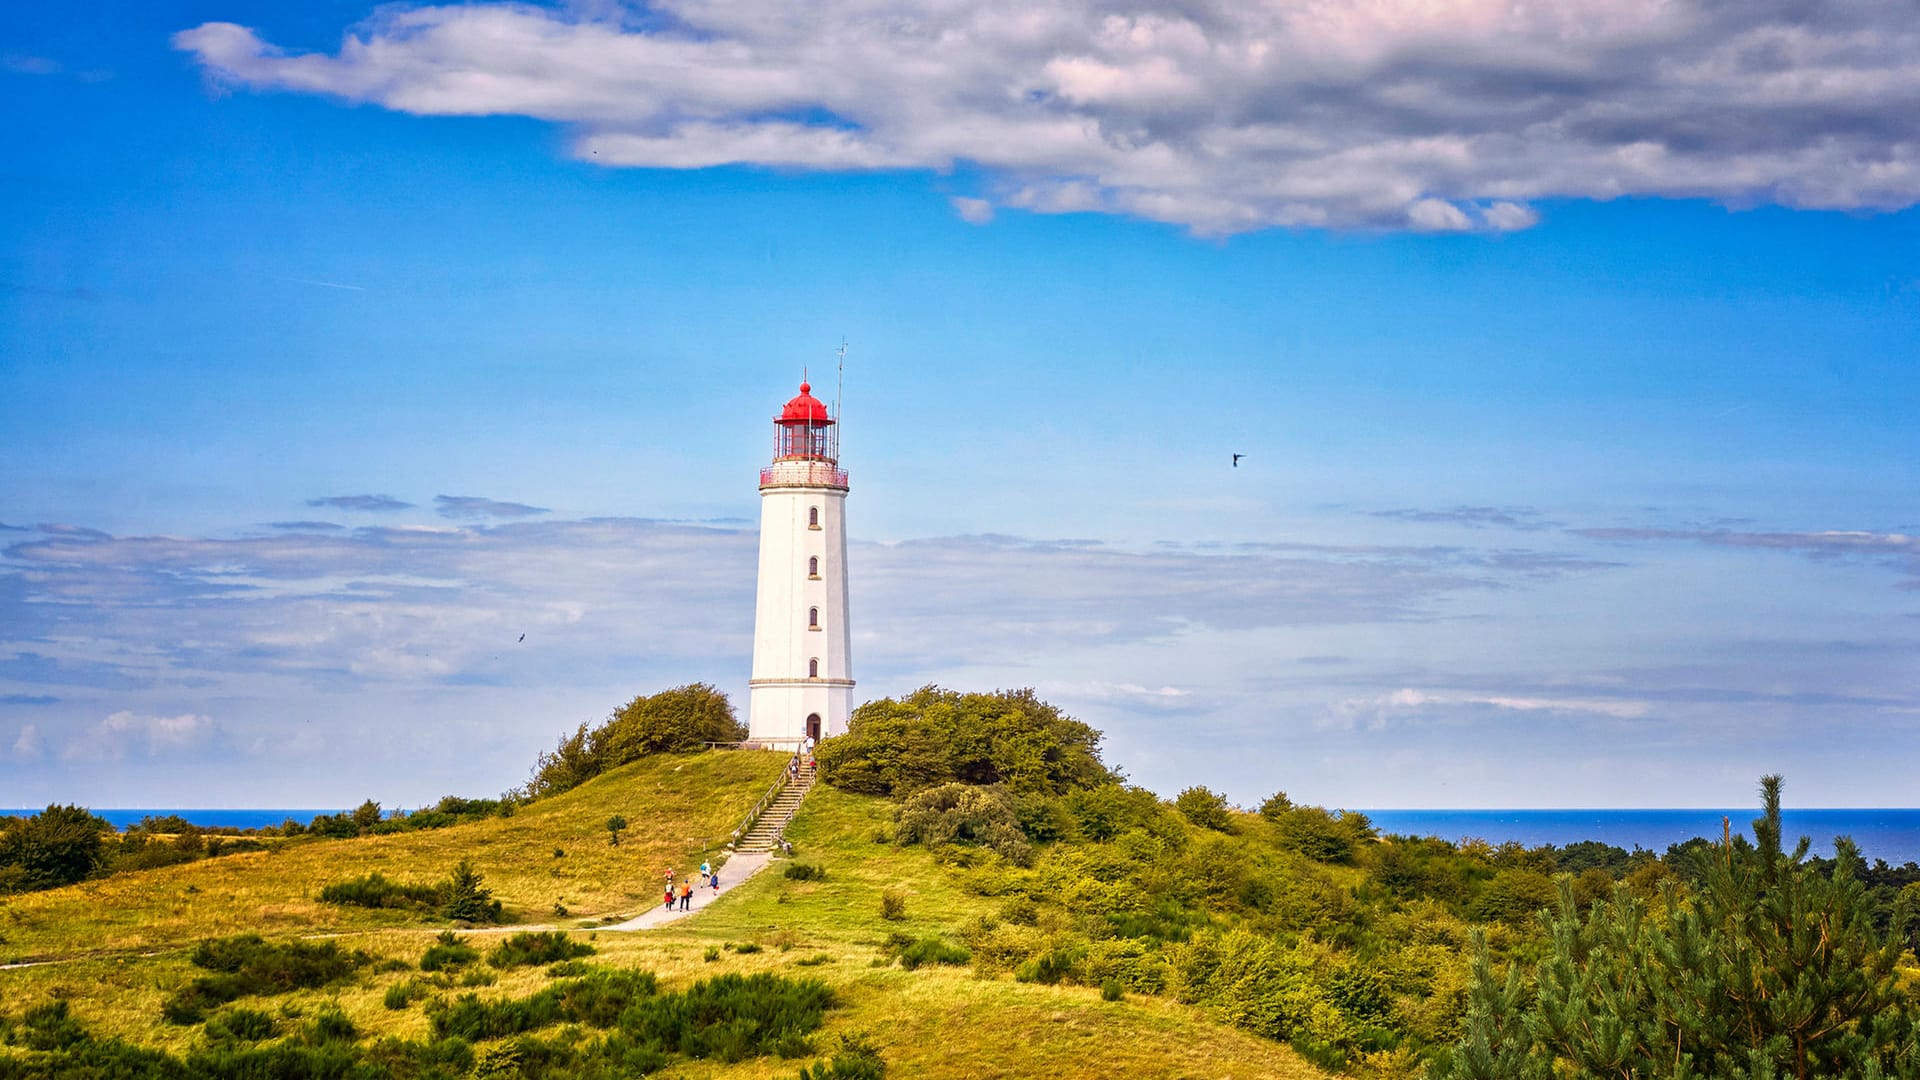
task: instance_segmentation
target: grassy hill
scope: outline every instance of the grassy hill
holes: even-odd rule
[[[118,876],[42,892],[0,898],[0,958],[26,960],[126,953],[183,945],[203,937],[249,931],[272,935],[361,930],[420,922],[405,913],[321,904],[316,897],[324,885],[376,871],[396,881],[426,884],[444,879],[459,859],[471,859],[494,894],[519,921],[548,921],[557,902],[578,918],[632,911],[651,902],[665,866],[687,869],[722,847],[744,813],[778,776],[783,761],[775,754],[719,753],[650,759],[624,766],[570,791],[521,807],[516,814],[442,829],[340,840],[301,839],[252,852]],[[618,846],[609,845],[605,822],[616,813],[630,822]]]
[[[480,1003],[524,999],[598,969],[638,969],[656,974],[662,993],[678,993],[715,975],[768,973],[826,984],[836,1003],[806,1042],[783,1047],[798,1060],[763,1054],[735,1062],[677,1056],[658,1075],[693,1078],[791,1077],[847,1034],[877,1049],[895,1077],[1319,1077],[1286,1046],[1229,1027],[1197,1008],[1139,994],[1105,1001],[1098,989],[1019,982],[987,965],[928,964],[909,971],[895,960],[903,938],[957,940],[969,924],[993,914],[999,902],[933,850],[873,842],[893,817],[888,801],[817,787],[789,831],[802,861],[825,869],[822,880],[792,881],[777,863],[691,918],[650,931],[615,934],[591,928],[592,920],[650,907],[662,867],[686,868],[717,847],[783,764],[778,754],[716,752],[639,761],[503,818],[421,833],[304,843],[10,898],[0,908],[0,953],[60,958],[57,963],[0,972],[0,1012],[18,1020],[26,1008],[59,1001],[92,1037],[184,1055],[232,1044],[218,1025],[161,1023],[165,1003],[208,971],[189,962],[191,943],[250,930],[277,942],[320,939],[366,955],[348,977],[320,988],[240,1000],[271,1019],[274,1042],[323,1042],[335,1009],[354,1033],[342,1054],[375,1054],[387,1036],[425,1047],[435,1039],[433,1012],[469,993]],[[400,881],[436,881],[462,857],[472,859],[510,911],[528,921],[564,925],[597,951],[574,966],[496,968],[479,961],[454,971],[424,973],[418,965],[442,922],[427,915],[337,908],[314,899],[323,884],[375,870]],[[49,1059],[16,1045],[0,1049],[0,1076]],[[513,1039],[475,1041],[476,1072],[512,1049]],[[529,1035],[528,1053],[581,1028],[552,1024]],[[608,846],[603,822],[617,812],[632,824],[619,847]],[[462,935],[484,952],[502,935]],[[566,920],[550,914],[557,899],[571,911]],[[882,917],[888,894],[899,909]]]

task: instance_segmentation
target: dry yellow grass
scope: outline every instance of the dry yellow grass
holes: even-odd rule
[[[422,915],[337,907],[315,899],[324,885],[376,871],[399,882],[425,883],[441,881],[460,858],[471,858],[495,896],[523,922],[554,922],[553,906],[562,902],[573,920],[632,912],[650,904],[667,865],[685,872],[721,846],[746,810],[777,777],[784,759],[771,753],[717,752],[633,763],[561,795],[521,808],[515,815],[434,830],[348,840],[309,840],[249,853],[114,877],[0,900],[0,958],[39,959],[145,951],[186,944],[204,937],[254,931],[269,937],[431,923]],[[609,845],[605,821],[617,813],[630,822],[618,846]]]

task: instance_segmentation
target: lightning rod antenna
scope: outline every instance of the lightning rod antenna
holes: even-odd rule
[[[847,347],[845,336],[837,351],[838,364],[836,390],[834,409],[834,417],[837,423],[841,420],[841,401],[844,382],[844,363]]]

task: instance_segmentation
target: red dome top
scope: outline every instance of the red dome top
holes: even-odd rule
[[[812,396],[810,384],[803,381],[799,386],[800,393],[786,403],[777,421],[782,424],[829,424],[833,422],[824,403]]]

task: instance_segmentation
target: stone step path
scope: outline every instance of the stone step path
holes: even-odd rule
[[[782,833],[798,810],[815,779],[815,769],[803,765],[797,780],[783,789],[751,828],[734,846],[737,853],[770,852],[775,848]]]

